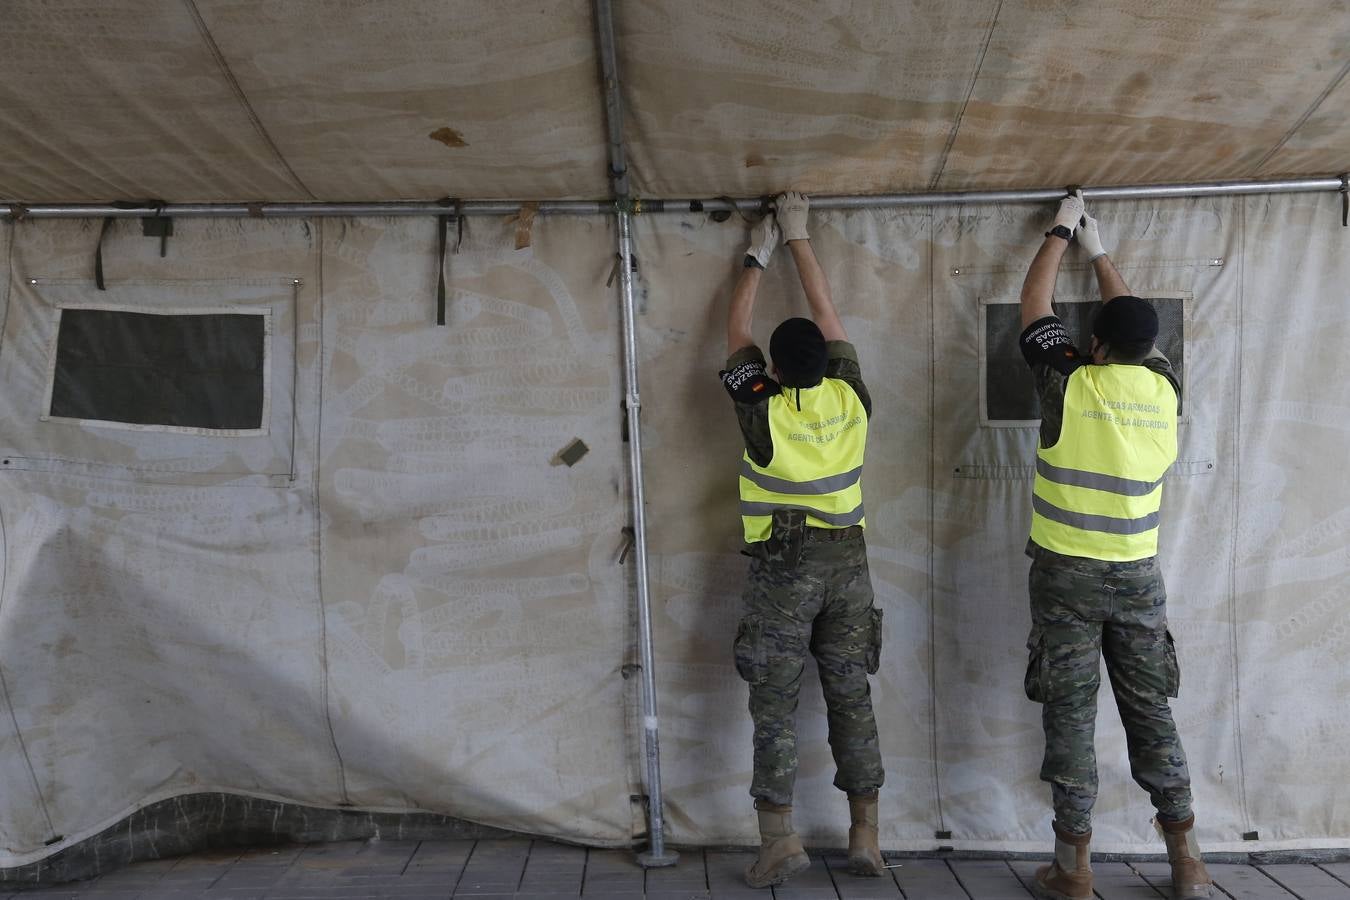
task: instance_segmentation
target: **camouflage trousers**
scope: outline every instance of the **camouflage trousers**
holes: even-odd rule
[[[1117,563],[1063,556],[1035,547],[1029,578],[1032,620],[1025,687],[1028,698],[1043,704],[1042,715],[1046,746],[1040,778],[1050,783],[1056,819],[1067,832],[1087,833],[1098,788],[1094,740],[1097,692],[1101,681],[1099,657],[1103,657],[1125,731],[1132,778],[1147,791],[1160,817],[1177,821],[1190,816],[1192,799],[1186,759],[1167,699],[1178,695],[1179,673],[1172,637],[1167,628],[1165,588],[1156,558]]]
[[[829,742],[837,770],[834,785],[852,795],[877,792],[884,778],[867,676],[878,668],[881,636],[881,610],[875,609],[862,534],[837,542],[813,541],[809,530],[793,561],[771,551],[752,560],[744,601],[745,611],[734,642],[736,670],[749,685],[749,708],[754,726],[754,771],[751,796],[778,805],[791,805],[798,764],[796,713],[807,651],[816,658],[827,711]]]

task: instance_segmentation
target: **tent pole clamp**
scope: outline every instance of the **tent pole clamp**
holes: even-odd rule
[[[665,201],[661,199],[646,199],[634,196],[617,197],[614,203],[614,212],[619,213],[627,213],[633,216],[637,216],[646,213],[659,213],[667,211]]]

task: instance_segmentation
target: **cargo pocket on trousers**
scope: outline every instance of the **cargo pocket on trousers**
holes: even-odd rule
[[[1044,635],[1038,627],[1033,627],[1027,643],[1029,658],[1024,678],[1024,691],[1029,700],[1039,703],[1044,703],[1046,699],[1045,680],[1045,670]]]
[[[1165,694],[1170,698],[1175,698],[1179,697],[1180,673],[1173,636],[1168,629],[1165,633],[1164,656]]]
[[[883,610],[873,607],[869,612],[869,628],[868,643],[865,656],[865,664],[866,672],[870,675],[878,672],[880,663],[880,655],[882,644],[882,638]]]
[[[741,678],[752,685],[762,684],[767,680],[768,674],[767,656],[763,638],[763,623],[759,616],[751,614],[742,618],[739,624],[733,646],[736,669]]]

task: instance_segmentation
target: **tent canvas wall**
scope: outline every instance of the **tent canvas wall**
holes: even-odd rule
[[[113,224],[103,242],[107,291],[90,280],[99,221],[14,220],[0,225],[0,516],[4,573],[0,606],[0,868],[22,867],[61,851],[158,799],[211,790],[325,807],[447,813],[486,824],[602,845],[626,845],[642,832],[641,723],[635,690],[620,336],[612,289],[614,225],[607,217],[538,216],[518,250],[519,219],[475,217],[446,263],[448,326],[434,326],[437,224],[427,219],[176,220],[166,257],[134,220]],[[1344,171],[1345,14],[1333,4],[1172,8],[1151,19],[1124,5],[1047,12],[1019,4],[743,5],[630,3],[618,7],[634,184],[639,193],[747,196],[786,185],[835,192],[1319,174]],[[322,3],[12,4],[0,91],[0,198],[27,203],[156,197],[170,201],[604,196],[604,135],[588,7],[559,2],[517,19],[471,5],[398,2],[329,13]],[[1346,846],[1344,613],[1346,488],[1333,474],[1345,432],[1346,236],[1336,195],[1120,201],[1096,209],[1131,288],[1182,305],[1186,400],[1181,460],[1167,486],[1163,552],[1185,687],[1176,707],[1195,775],[1203,841],[1218,849]],[[875,693],[888,774],[882,842],[889,848],[958,847],[1039,850],[1048,832],[1036,707],[1020,696],[1027,622],[1024,559],[1034,428],[990,418],[980,387],[1001,349],[982,337],[1019,286],[1046,209],[976,205],[817,213],[812,230],[876,403],[865,485],[872,570],[888,633]],[[749,719],[727,650],[744,573],[734,508],[735,422],[718,381],[725,307],[746,225],[693,214],[637,217],[638,339],[669,840],[748,843]],[[144,313],[230,311],[266,316],[266,423],[243,435],[139,430],[45,419],[61,311],[96,306]],[[1145,798],[1129,783],[1119,728],[1102,694],[1100,834],[1106,849],[1151,847]],[[803,696],[800,820],[810,840],[831,843],[841,821],[816,693]],[[760,327],[802,306],[789,262],[776,260],[762,294]],[[1072,262],[1059,277],[1061,302],[1092,297],[1088,272]],[[570,467],[557,454],[578,437],[590,450]]]

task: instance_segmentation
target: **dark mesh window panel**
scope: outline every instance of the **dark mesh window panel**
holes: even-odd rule
[[[985,417],[988,422],[1040,420],[1040,412],[1033,374],[1022,354],[1018,343],[1022,330],[1020,305],[1013,303],[995,303],[985,305],[985,355],[984,361]],[[1183,301],[1179,298],[1148,298],[1158,312],[1160,326],[1157,347],[1170,360],[1179,379],[1184,379],[1184,318]],[[1055,303],[1054,312],[1060,316],[1078,348],[1085,353],[1090,344],[1092,318],[1100,304],[1093,301]]]
[[[225,430],[256,430],[263,426],[265,379],[265,315],[256,314],[154,314],[92,309],[65,308],[61,313],[49,416],[144,425]]]

